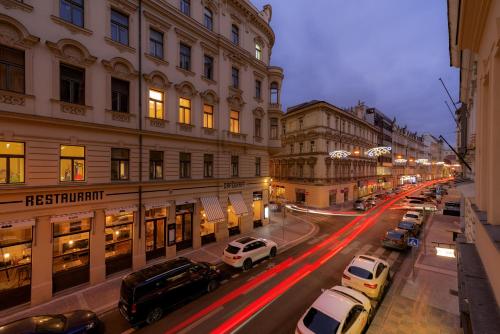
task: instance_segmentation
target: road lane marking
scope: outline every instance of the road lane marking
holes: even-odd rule
[[[136,331],[136,329],[134,328],[130,328],[126,330],[121,333],[122,334],[130,334]]]

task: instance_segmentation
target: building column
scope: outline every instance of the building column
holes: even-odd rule
[[[175,201],[171,201],[170,203],[171,205],[167,208],[168,212],[167,223],[166,253],[165,255],[167,259],[171,259],[176,257],[176,246],[174,243],[172,246],[168,246],[168,237],[169,239],[168,232],[168,225],[171,224],[175,224],[176,214],[176,208]]]
[[[31,281],[31,305],[37,305],[51,300],[52,296],[52,273],[53,251],[52,238],[53,240],[51,224],[49,220],[49,216],[44,216],[37,219],[32,247],[32,260],[31,264],[32,268]]]
[[[133,270],[138,270],[142,268],[146,265],[145,242],[145,226],[144,221],[145,211],[144,206],[139,207],[137,212],[134,213],[134,217],[133,246]],[[139,228],[141,232],[139,237]],[[139,218],[142,217],[142,219]]]
[[[93,228],[91,233],[90,248],[90,282],[92,285],[104,281],[106,277],[105,254],[105,215],[104,210],[100,209],[101,210],[95,210],[95,215],[93,219]]]
[[[196,204],[195,204],[193,216],[192,227],[193,245],[193,249],[197,249],[201,248],[201,201],[198,200]]]
[[[490,86],[491,90],[489,93],[490,98],[489,107],[485,110],[488,114],[486,123],[487,127],[486,132],[487,143],[488,143],[486,154],[487,160],[486,159],[487,167],[488,193],[486,194],[488,203],[488,209],[487,211],[489,224],[500,225],[500,205],[498,205],[498,192],[500,188],[500,178],[497,169],[500,164],[500,134],[497,128],[500,123],[500,113],[498,109],[500,106],[500,96],[498,93],[500,90],[500,58],[494,57],[490,78]]]

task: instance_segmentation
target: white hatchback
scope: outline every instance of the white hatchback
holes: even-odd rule
[[[341,284],[361,292],[370,298],[377,299],[381,298],[390,281],[390,265],[384,260],[368,255],[357,255],[352,260],[348,266],[345,269],[342,276]]]
[[[361,334],[371,319],[371,304],[369,299],[360,293],[350,288],[341,286],[334,286],[334,287],[324,291],[315,301],[298,322],[295,333],[298,334],[309,334],[313,333],[320,334],[335,334],[339,333],[352,334]]]
[[[223,252],[222,261],[231,266],[238,268],[242,268],[246,270],[250,269],[256,261],[266,257],[275,257],[277,253],[277,244],[273,241],[267,239],[248,237],[243,237],[229,243]]]
[[[417,211],[407,211],[405,215],[403,216],[402,220],[405,221],[414,221],[418,224],[421,225],[423,222],[423,214]]]

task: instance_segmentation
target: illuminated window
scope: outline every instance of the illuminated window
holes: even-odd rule
[[[111,180],[129,180],[129,149],[115,148],[111,148]]]
[[[79,181],[85,181],[85,148],[82,146],[75,146],[61,145],[60,150],[60,181],[64,182]]]
[[[256,59],[261,60],[262,60],[262,46],[258,43],[256,43],[255,46],[255,55]]]
[[[1,45],[0,46],[0,89],[21,93],[25,93],[25,58],[24,51],[18,50]]]
[[[163,177],[163,152],[161,151],[150,151],[150,178],[151,180],[158,179],[162,179]]]
[[[213,109],[214,109],[212,105],[204,104],[203,109],[203,127],[212,129],[214,127],[213,120]]]
[[[149,117],[152,118],[159,119],[163,119],[164,117],[164,96],[162,92],[150,89],[149,92]]]
[[[24,167],[25,163],[25,144],[16,142],[6,142],[0,141],[0,184],[20,183],[24,183],[25,173]]]
[[[230,111],[230,132],[235,133],[240,133],[240,126],[239,111],[232,111],[234,110]]]
[[[191,100],[183,98],[179,98],[179,123],[186,124],[190,124],[191,122]]]

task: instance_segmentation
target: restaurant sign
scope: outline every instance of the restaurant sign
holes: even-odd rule
[[[224,189],[230,189],[241,188],[245,187],[246,183],[247,182],[240,181],[242,182],[236,182],[233,181],[229,182],[225,182],[223,185]]]
[[[56,204],[77,203],[93,201],[98,201],[103,199],[104,191],[82,191],[80,192],[58,193],[41,194],[27,195],[25,198],[25,206],[29,207],[36,206],[52,205]]]

